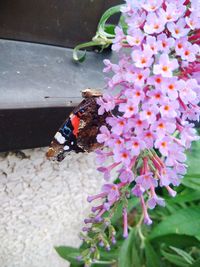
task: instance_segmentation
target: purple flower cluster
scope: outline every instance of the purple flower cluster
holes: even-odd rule
[[[151,224],[152,222],[148,214],[148,208],[152,209],[157,205],[165,206],[164,199],[158,196],[155,189],[159,186],[165,187],[171,196],[175,196],[176,192],[171,187],[179,185],[182,177],[186,172],[186,157],[184,153],[190,146],[192,141],[198,139],[192,121],[199,121],[200,109],[198,105],[200,101],[200,88],[197,77],[200,70],[199,55],[199,30],[200,20],[197,6],[198,0],[187,1],[183,0],[137,0],[128,0],[121,10],[128,26],[126,33],[118,26],[115,31],[116,35],[112,48],[119,53],[119,61],[116,65],[108,60],[104,61],[105,65],[104,72],[113,72],[113,76],[108,81],[108,89],[106,94],[98,100],[99,107],[99,114],[110,111],[119,110],[107,119],[107,126],[102,126],[96,140],[104,146],[104,150],[97,150],[97,160],[100,166],[98,170],[104,174],[104,178],[111,181],[104,185],[100,194],[88,198],[88,202],[97,199],[103,199],[103,205],[91,208],[94,213],[93,221],[102,221],[102,215],[117,203],[124,194],[124,188],[129,188],[131,193],[140,199],[143,211],[144,223]],[[127,208],[125,204],[123,209],[124,227],[124,237],[128,236],[127,225]],[[120,182],[112,183],[117,177]]]

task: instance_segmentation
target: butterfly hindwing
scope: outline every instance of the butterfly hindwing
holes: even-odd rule
[[[99,132],[99,128],[103,125],[106,124],[106,118],[108,117],[108,113],[104,113],[103,115],[98,115],[98,111],[99,107],[97,103],[96,102],[96,98],[92,98],[88,99],[89,104],[86,108],[80,119],[79,128],[77,139],[77,143],[79,147],[81,147],[85,151],[90,152],[99,147],[101,145],[97,142],[96,138]]]

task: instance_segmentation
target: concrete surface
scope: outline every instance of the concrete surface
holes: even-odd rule
[[[81,95],[80,91],[89,87],[103,89],[105,86],[103,70],[103,59],[112,57],[112,53],[103,53],[99,54],[92,52],[87,52],[87,56],[86,60],[83,64],[74,62],[72,58],[72,49],[63,48],[59,47],[22,42],[4,40],[0,39],[0,96],[0,109],[29,108],[37,107],[74,106],[79,103],[81,99]],[[47,99],[46,96],[53,97]]]

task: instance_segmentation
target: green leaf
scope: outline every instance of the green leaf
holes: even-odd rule
[[[137,267],[141,267],[142,266],[140,256],[139,250],[141,250],[141,248],[137,245],[134,243],[132,245],[131,255],[132,253],[131,257],[132,255],[131,260],[131,265],[127,265],[126,267]],[[121,265],[123,266],[120,267],[125,267],[126,266]]]
[[[118,263],[119,267],[127,267],[131,266],[131,259],[132,261],[131,254],[132,244],[134,241],[135,233],[135,229],[133,229],[129,234],[128,238],[125,240],[123,244],[119,253]]]
[[[192,265],[189,266],[191,267],[199,267],[200,265],[200,257],[199,259],[195,261]]]
[[[187,159],[188,169],[187,174],[189,175],[196,174],[200,174],[200,141],[196,141],[194,142],[193,143],[191,149],[187,151]]]
[[[131,232],[130,232],[128,237],[124,242],[119,253],[118,263],[118,267],[141,267],[140,259],[138,249],[140,249],[139,246],[136,245],[136,238],[137,240],[136,233],[136,228],[132,228]]]
[[[190,265],[186,262],[185,261],[182,257],[181,257],[165,251],[163,250],[161,250],[161,252],[165,259],[166,259],[170,262],[176,265],[177,266],[183,267],[187,267]]]
[[[118,248],[112,248],[109,252],[107,251],[104,250],[106,249],[102,250],[100,248],[99,252],[100,250],[100,259],[103,260],[117,260],[119,253],[119,251],[120,247],[116,247]]]
[[[113,260],[114,261],[104,261],[98,260],[100,261],[96,261],[93,265],[92,263],[92,267],[104,267],[102,266],[106,267],[110,267],[112,263],[113,264],[117,262]]]
[[[189,253],[188,253],[181,249],[171,246],[169,247],[174,251],[186,261],[187,263],[191,264],[195,261],[194,260]]]
[[[149,237],[149,240],[155,239],[155,238],[166,235],[171,234],[179,234],[193,236],[200,240],[200,211],[199,207],[189,207],[191,208],[182,209],[178,211],[174,214],[165,218],[165,220],[160,223],[156,226],[153,229]]]
[[[60,255],[59,256],[68,261],[76,266],[80,266],[84,263],[82,262],[77,261],[77,257],[80,256],[80,252],[79,249],[71,247],[65,246],[58,246],[60,247],[55,247],[56,252]]]
[[[200,191],[200,174],[189,174],[191,175],[187,174],[189,175],[185,175],[184,179],[182,180],[182,184],[183,184],[188,187],[196,190]]]
[[[105,25],[108,19],[113,15],[120,12],[121,8],[124,5],[119,5],[112,7],[107,10],[102,16],[99,22],[97,30],[97,34],[100,34],[98,35],[107,37],[111,38],[114,38],[115,36],[114,34],[110,34],[105,31]]]
[[[116,25],[112,24],[105,24],[105,32],[112,35],[115,35],[115,29]]]
[[[83,265],[82,263],[80,266],[80,263],[78,264],[71,263],[70,266],[71,267],[82,267]]]
[[[181,248],[186,248],[194,246],[200,247],[200,243],[195,237],[186,235],[174,234],[168,234],[170,235],[166,235],[158,237],[153,241],[157,244],[157,243],[164,244],[162,243],[169,245],[175,246]]]
[[[200,198],[200,192],[194,190],[189,188],[186,188],[186,189],[179,193],[175,198],[171,198],[167,199],[167,203],[180,203],[191,202],[197,200],[199,200]]]
[[[147,267],[151,267],[160,266],[160,261],[158,257],[158,255],[155,251],[153,247],[150,242],[149,243],[146,239],[145,244],[145,249],[146,263]]]
[[[70,263],[70,267],[82,267],[84,265],[71,264]]]

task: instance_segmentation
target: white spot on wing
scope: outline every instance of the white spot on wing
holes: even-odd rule
[[[63,144],[64,144],[65,140],[65,139],[60,132],[57,132],[54,137],[58,142],[58,143]]]
[[[65,145],[67,146],[64,146],[64,150],[69,150],[69,146]]]

